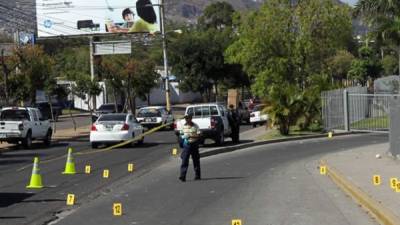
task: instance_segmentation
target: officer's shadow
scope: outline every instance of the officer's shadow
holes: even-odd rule
[[[246,177],[204,177],[206,178],[201,178],[202,181],[219,180],[233,180],[242,179]]]

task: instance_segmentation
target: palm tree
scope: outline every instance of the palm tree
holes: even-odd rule
[[[398,53],[399,59],[399,76],[400,74],[400,13],[400,0],[359,0],[355,8],[354,15],[363,18],[370,28],[372,27],[374,35],[376,39],[394,45],[394,50]]]

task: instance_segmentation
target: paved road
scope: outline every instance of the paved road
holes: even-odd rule
[[[103,191],[100,197],[94,201],[88,202],[82,199],[79,205],[59,215],[54,224],[67,225],[81,224],[94,225],[124,224],[157,225],[202,225],[229,224],[233,218],[241,218],[246,225],[288,225],[292,224],[319,225],[356,224],[363,225],[376,224],[372,219],[338,189],[327,177],[318,175],[317,166],[318,159],[324,154],[387,141],[387,136],[381,135],[366,135],[351,137],[338,137],[333,140],[324,139],[268,145],[205,158],[202,159],[203,175],[203,181],[192,181],[193,173],[189,173],[189,181],[183,184],[177,180],[177,166],[179,159],[171,158],[143,176],[124,179],[117,185],[111,186],[107,191]],[[112,205],[115,201],[123,204],[123,217],[112,217]]]
[[[65,198],[67,193],[73,193],[78,196],[79,202],[86,198],[86,202],[97,198],[103,194],[108,192],[113,185],[117,185],[125,179],[135,179],[142,176],[163,163],[171,157],[171,149],[176,146],[176,138],[172,131],[160,131],[146,137],[144,145],[127,148],[120,148],[108,152],[94,153],[86,137],[70,142],[61,142],[54,144],[50,149],[36,143],[33,150],[17,150],[0,154],[0,223],[9,225],[16,224],[43,224],[52,218],[53,214],[65,206]],[[28,190],[24,189],[30,178],[32,158],[36,156],[40,157],[41,162],[40,166],[43,182],[46,188],[38,190]],[[75,152],[84,152],[89,154],[74,157],[79,174],[72,176],[61,175],[65,164],[65,158],[59,158],[65,154],[68,146],[74,147]],[[137,169],[134,174],[128,174],[127,169],[127,163],[134,163]],[[93,170],[91,175],[82,174],[87,163],[91,165]],[[103,169],[110,169],[110,178],[105,180],[101,177]],[[247,126],[242,130],[247,130],[251,126]]]

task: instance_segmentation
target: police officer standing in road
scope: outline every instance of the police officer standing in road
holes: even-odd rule
[[[179,179],[183,182],[187,181],[186,180],[186,174],[188,169],[190,156],[192,156],[193,163],[195,172],[195,180],[200,180],[201,178],[200,160],[199,147],[199,142],[201,137],[201,133],[199,129],[198,125],[192,122],[192,115],[185,115],[185,123],[182,130],[180,134],[181,143],[180,144],[183,149],[181,156],[182,161]]]
[[[230,105],[229,106],[229,113],[228,118],[232,133],[231,135],[233,143],[239,143],[239,139],[240,123],[240,119],[237,111],[232,104]]]

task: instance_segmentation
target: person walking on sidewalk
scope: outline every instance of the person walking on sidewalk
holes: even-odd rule
[[[201,178],[200,160],[199,147],[199,142],[201,137],[201,133],[197,124],[193,123],[191,115],[185,115],[185,123],[182,130],[180,134],[181,143],[180,144],[183,149],[181,154],[182,164],[181,164],[179,180],[186,182],[186,176],[189,164],[189,159],[192,155],[192,159],[195,173],[195,180],[200,180]]]

